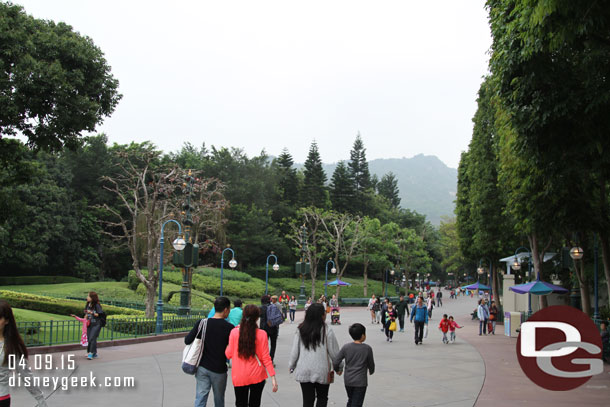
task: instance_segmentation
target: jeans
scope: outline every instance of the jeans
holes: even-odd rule
[[[290,319],[293,323],[294,322],[296,310],[292,310],[291,308],[290,313]]]
[[[399,314],[398,316],[399,326],[401,331],[404,330],[404,325],[405,315],[403,314]]]
[[[486,334],[487,328],[487,320],[480,320],[479,325],[479,335],[484,334]]]
[[[447,333],[448,332],[443,332],[443,337],[442,339],[444,343],[448,342]]]
[[[455,341],[455,331],[450,331],[450,339],[451,341]]]
[[[347,407],[362,407],[363,405],[367,387],[358,387],[346,386],[346,390],[348,398]]]
[[[422,343],[423,337],[423,333],[425,322],[423,321],[419,321],[415,320],[414,322],[415,332],[415,342],[418,343]]]
[[[437,303],[439,307],[442,307],[443,303],[442,305],[442,300],[441,298],[437,298]]]
[[[381,318],[381,312],[379,311],[375,311],[376,321],[378,323],[380,322]]]
[[[194,407],[206,407],[210,389],[212,389],[214,394],[214,407],[224,407],[225,403],[224,401],[227,382],[227,373],[215,373],[201,366],[199,366],[196,373],[196,397]]]
[[[263,389],[265,385],[265,381],[262,382],[245,386],[235,386],[234,389],[236,401],[235,402],[236,407],[260,407]]]
[[[326,407],[328,400],[329,384],[311,383],[300,383],[303,397],[303,407],[314,407],[314,402],[317,397],[316,407]]]
[[[492,323],[492,333],[496,334],[495,333],[496,324],[496,320],[491,321]]]
[[[88,353],[97,354],[97,339],[100,333],[101,329],[101,323],[92,324],[87,327],[87,335],[88,345],[87,347]]]

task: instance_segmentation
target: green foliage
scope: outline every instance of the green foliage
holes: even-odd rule
[[[155,333],[156,329],[156,318],[135,318],[132,316],[127,317],[123,316],[109,317],[107,323],[107,327],[113,331],[133,336],[143,336]],[[180,317],[173,315],[163,314],[163,332],[180,332],[190,330],[201,317],[200,316]]]
[[[398,181],[394,173],[391,172],[384,175],[381,180],[377,185],[377,190],[379,195],[387,199],[390,204],[393,208],[398,208],[400,204],[401,199],[399,194],[399,190],[397,185]]]
[[[320,208],[324,208],[328,207],[327,202],[328,197],[325,184],[327,179],[323,167],[317,144],[314,140],[310,147],[308,155],[304,165],[304,182],[301,202],[303,206],[310,206]]]
[[[48,284],[77,283],[83,282],[83,279],[78,278],[69,276],[16,276],[12,277],[0,277],[0,286],[21,285]]]
[[[265,282],[257,279],[253,279],[248,282],[223,279],[223,294],[229,296],[234,296],[244,298],[253,298],[260,297],[265,292]],[[192,287],[196,290],[201,291],[214,296],[218,295],[220,291],[220,279],[215,277],[197,274],[194,274],[192,280]],[[168,281],[178,285],[182,283],[182,275],[178,272],[164,272],[164,281]]]
[[[353,182],[353,187],[355,198],[352,203],[350,212],[356,214],[365,215],[369,213],[371,205],[370,198],[368,191],[372,188],[372,184],[368,164],[366,157],[366,151],[359,132],[350,152],[350,161],[348,162],[349,174]]]
[[[254,280],[251,275],[247,273],[227,268],[226,267],[223,271],[223,280],[231,280],[247,282]],[[220,278],[220,269],[214,268],[198,268],[194,270],[195,274],[217,278]]]
[[[24,134],[31,146],[60,150],[65,145],[74,148],[78,143],[78,138],[83,131],[94,131],[96,125],[113,112],[121,97],[117,92],[118,82],[112,75],[101,50],[93,44],[92,40],[77,33],[68,24],[36,19],[27,15],[21,6],[0,2],[0,96],[0,135]]]
[[[330,197],[333,209],[338,212],[349,212],[354,204],[354,200],[356,196],[356,191],[354,185],[354,180],[344,161],[340,161],[332,175],[330,187]]]
[[[24,309],[16,308],[12,307],[15,318],[18,323],[23,322],[27,322],[55,320],[66,321],[74,320],[74,318],[69,316],[43,312],[35,311]]]
[[[30,310],[69,316],[71,314],[82,316],[85,305],[82,301],[76,301],[56,298],[13,291],[4,290],[0,290],[0,297],[8,302],[12,307]],[[113,314],[130,315],[143,315],[143,312],[131,309],[104,305],[103,299],[100,300],[105,312],[109,315]]]
[[[138,286],[141,282],[137,276],[136,272],[133,270],[128,271],[128,276],[127,281],[128,285],[127,285],[130,290],[137,290]]]

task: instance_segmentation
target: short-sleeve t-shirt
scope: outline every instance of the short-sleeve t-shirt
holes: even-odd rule
[[[217,373],[223,373],[227,372],[225,350],[228,344],[230,333],[234,326],[230,323],[223,319],[208,318],[204,346],[203,354],[199,365],[210,371]],[[201,334],[197,335],[200,321],[198,321],[193,328],[185,338],[185,343],[188,344],[192,343],[196,336],[201,339]]]

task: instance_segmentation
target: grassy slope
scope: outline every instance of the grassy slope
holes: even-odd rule
[[[26,322],[35,321],[64,320],[66,321],[75,320],[73,317],[41,312],[15,308],[13,308],[14,315],[17,322]]]

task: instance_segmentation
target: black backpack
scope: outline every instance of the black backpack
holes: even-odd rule
[[[99,317],[101,327],[105,327],[107,322],[107,316],[105,312],[103,312],[97,315],[99,315],[98,319]]]

